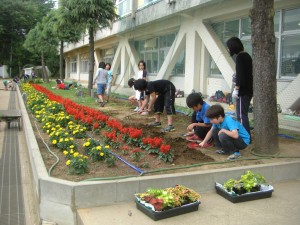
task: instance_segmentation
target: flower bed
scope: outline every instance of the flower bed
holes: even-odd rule
[[[158,189],[152,188],[148,189],[145,193],[139,193],[135,195],[137,208],[154,220],[158,220],[163,219],[182,214],[198,210],[200,195],[191,189],[185,187],[181,185],[177,185],[174,187],[163,189]]]
[[[162,139],[149,137],[145,138],[142,137],[142,129],[138,129],[131,127],[124,127],[120,121],[113,119],[99,111],[88,107],[77,104],[68,99],[65,99],[60,96],[55,95],[50,91],[39,85],[34,85],[24,84],[21,89],[28,94],[28,98],[27,105],[37,121],[41,123],[43,131],[48,134],[52,145],[60,150],[66,156],[66,164],[69,168],[69,173],[82,174],[88,171],[89,161],[104,161],[110,167],[114,166],[115,162],[115,157],[109,152],[113,150],[125,155],[129,154],[134,161],[139,161],[147,153],[156,154],[158,159],[168,162],[172,162],[174,157],[170,145],[164,144]],[[99,135],[100,140],[104,143],[96,141],[92,138],[87,138],[87,131],[91,132],[95,135]],[[78,146],[74,139],[84,139],[84,146]]]
[[[262,175],[258,174],[254,174],[254,173],[250,171],[246,171],[246,173],[240,177],[242,178],[238,180],[231,179],[227,180],[224,184],[216,183],[215,187],[217,192],[217,193],[234,203],[242,202],[246,201],[259,199],[271,197],[274,189],[271,185],[267,185],[263,183],[265,183],[265,179]]]

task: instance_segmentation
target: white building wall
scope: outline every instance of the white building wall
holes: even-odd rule
[[[123,86],[127,86],[128,79],[136,74],[137,70],[138,55],[135,49],[129,43],[130,40],[139,40],[148,39],[171,32],[177,32],[176,38],[158,72],[156,75],[151,74],[147,80],[169,79],[173,82],[177,88],[183,90],[187,93],[194,89],[208,95],[212,95],[218,90],[229,93],[231,89],[232,77],[235,71],[235,66],[225,47],[209,25],[215,21],[219,21],[248,16],[252,5],[252,1],[242,0],[229,0],[225,1],[213,0],[177,0],[175,4],[169,5],[162,1],[142,9],[133,9],[135,12],[135,18],[128,16],[117,21],[110,27],[97,32],[95,36],[95,50],[96,62],[100,60],[99,54],[100,49],[106,49],[112,46],[118,46],[112,63],[113,75],[120,65],[120,74],[116,78],[114,82]],[[76,55],[79,57],[80,51],[86,51],[88,48],[88,37],[85,35],[79,43],[67,45],[65,52],[66,56],[70,57]],[[184,77],[176,76],[169,77],[174,66],[183,49],[186,53],[185,68]],[[211,55],[224,77],[209,77],[209,59]],[[275,0],[276,8],[300,5],[299,0]],[[80,60],[77,64],[78,67],[77,74],[70,74],[71,79],[89,80],[87,74],[80,74]],[[278,93],[289,87],[289,82],[278,81]]]

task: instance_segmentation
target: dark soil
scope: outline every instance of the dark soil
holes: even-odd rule
[[[99,109],[105,113],[121,121],[125,125],[143,129],[143,137],[163,137],[165,144],[170,144],[175,156],[175,160],[171,163],[166,163],[161,160],[157,160],[157,156],[150,155],[145,152],[145,157],[138,162],[134,162],[129,155],[123,155],[120,150],[112,150],[118,155],[136,167],[144,171],[149,171],[166,168],[172,168],[186,166],[203,163],[210,162],[226,161],[226,156],[222,156],[215,154],[215,148],[213,147],[207,149],[195,148],[189,148],[183,134],[186,133],[186,128],[190,122],[190,117],[180,114],[175,115],[173,121],[176,131],[164,134],[160,132],[160,128],[153,128],[146,125],[154,120],[154,115],[144,116],[137,114],[132,115],[133,107],[129,105],[127,101],[116,99],[111,99],[109,103],[100,109],[96,102],[91,106]],[[62,152],[55,148],[49,147],[60,159],[57,165],[51,170],[51,176],[67,180],[76,181],[80,181],[92,178],[103,178],[121,176],[138,176],[139,173],[119,160],[116,161],[116,167],[109,167],[103,162],[90,162],[88,173],[81,175],[68,174],[68,168],[65,164],[66,160]],[[37,125],[41,135],[40,137],[33,123],[32,123],[37,141],[46,166],[47,170],[55,163],[56,159],[48,150],[42,141],[42,137],[50,146],[48,135],[43,132],[38,122]],[[200,169],[217,168],[221,168],[231,166],[236,166],[266,163],[271,162],[264,160],[251,160],[247,161],[240,161],[217,165],[207,165],[200,167],[193,167],[189,168],[164,171],[160,173],[171,173],[183,171],[192,171]],[[298,146],[292,153],[300,155],[299,141],[289,140],[281,138],[282,143],[285,147],[282,149],[291,149],[285,146]],[[247,157],[252,156],[250,152],[250,147],[242,152],[243,156]],[[92,137],[102,143],[102,137],[89,132]],[[166,126],[166,116],[162,114],[162,125]],[[79,146],[84,143],[84,139],[76,139]],[[34,122],[32,117],[29,118]],[[85,154],[82,150],[80,153]],[[272,162],[276,161],[275,158]]]

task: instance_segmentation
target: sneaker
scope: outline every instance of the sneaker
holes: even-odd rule
[[[202,141],[195,133],[193,136],[189,137],[186,138],[187,141],[194,142],[198,142]]]
[[[241,158],[241,154],[239,152],[235,152],[235,153],[231,155],[226,159],[229,160],[234,160],[240,158]]]
[[[192,149],[196,149],[200,147],[199,144],[198,144],[194,142],[189,142],[187,145],[187,147]]]
[[[189,137],[194,135],[194,132],[188,132],[184,134],[183,133],[183,137]]]
[[[104,102],[100,102],[100,107],[104,107],[105,105],[105,103]]]
[[[164,132],[170,132],[175,130],[174,126],[173,125],[169,125],[165,127],[166,128],[161,129],[161,133],[162,132],[166,133]]]
[[[147,111],[142,112],[140,115],[145,116],[149,115],[149,112]]]
[[[149,126],[154,127],[161,127],[161,122],[155,122],[148,124]]]
[[[217,154],[223,155],[227,153],[224,151],[225,150],[220,149],[215,151]]]
[[[139,107],[137,107],[132,111],[137,112],[139,109]]]

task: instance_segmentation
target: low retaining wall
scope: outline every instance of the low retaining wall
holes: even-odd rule
[[[30,123],[29,117],[21,95],[18,89],[18,99],[23,118],[23,129],[28,147],[31,166],[35,188],[39,201],[39,207],[41,220],[52,221],[60,225],[77,225],[76,210],[80,208],[84,208],[95,207],[103,205],[113,204],[117,202],[126,202],[135,200],[133,195],[138,192],[144,192],[147,188],[151,187],[164,188],[180,184],[191,188],[198,192],[204,192],[213,190],[215,182],[223,182],[228,179],[234,177],[238,177],[246,170],[250,169],[254,172],[258,172],[264,175],[267,180],[271,183],[273,182],[294,179],[300,179],[300,160],[288,163],[277,163],[230,168],[222,169],[216,169],[205,171],[185,172],[162,175],[142,176],[120,180],[106,181],[93,181],[77,183],[54,178],[49,176],[40,153],[34,133]]]

